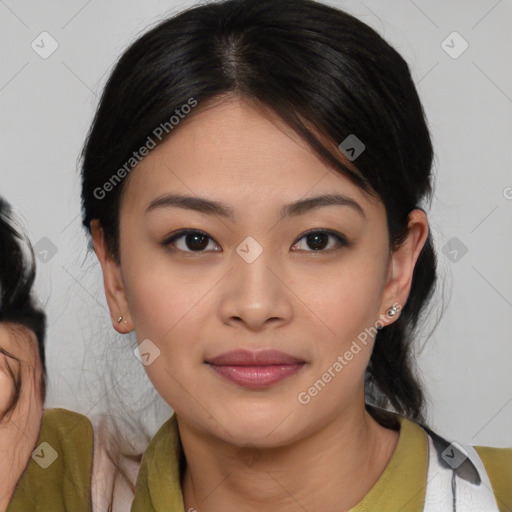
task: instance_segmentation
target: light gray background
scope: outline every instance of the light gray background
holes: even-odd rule
[[[510,165],[512,138],[512,36],[512,4],[511,0],[399,1],[330,1],[354,15],[381,33],[409,63],[429,120],[435,147],[437,184],[429,217],[439,255],[439,273],[445,284],[445,308],[444,317],[418,357],[429,399],[429,421],[441,433],[462,442],[500,446],[512,446],[512,340],[510,322],[512,315],[512,174]],[[47,349],[49,384],[47,407],[61,406],[92,414],[116,402],[136,416],[141,407],[151,404],[155,395],[139,361],[133,356],[134,338],[117,336],[109,325],[99,266],[87,251],[87,241],[81,227],[77,160],[100,93],[113,64],[127,45],[150,25],[194,2],[113,0],[56,0],[40,2],[24,0],[0,0],[0,88],[1,134],[0,194],[10,201],[34,245],[39,248],[37,292],[46,305],[49,321]],[[44,60],[30,45],[45,30],[59,43],[56,51]],[[456,30],[470,46],[457,58],[452,58],[441,45]],[[151,433],[170,412],[161,402],[145,411],[144,422]],[[468,250],[467,254],[444,254],[441,249],[455,236]],[[42,253],[47,237],[56,248],[56,255]],[[446,41],[456,51],[461,48],[461,40]]]

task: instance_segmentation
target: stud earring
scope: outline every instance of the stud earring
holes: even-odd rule
[[[121,323],[122,320],[123,322],[123,316],[119,316],[117,320],[117,323]],[[126,321],[125,322],[126,324]]]
[[[395,316],[395,315],[397,312],[397,307],[394,305],[387,310],[387,315],[391,317]]]

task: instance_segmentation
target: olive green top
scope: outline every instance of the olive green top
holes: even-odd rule
[[[427,434],[419,425],[405,418],[397,416],[400,426],[400,437],[393,455],[381,476],[366,495],[350,512],[422,512],[424,507],[426,485],[428,453]],[[185,512],[180,483],[184,462],[176,416],[174,413],[155,435],[144,454],[138,476],[135,497],[130,512]],[[512,448],[499,448],[475,447],[483,461],[491,481],[500,512],[512,512]]]
[[[63,409],[56,408],[44,410],[38,442],[25,471],[19,481],[7,508],[6,512],[89,512],[91,508],[90,482],[93,457],[93,430],[91,422],[83,415]]]
[[[26,470],[20,480],[6,512],[91,512],[91,472],[93,457],[93,429],[89,419],[80,414],[62,409],[49,409],[44,412],[39,439]],[[428,453],[426,432],[417,424],[399,416],[400,436],[393,456],[379,479],[363,499],[350,512],[421,512],[424,506]],[[185,464],[175,413],[162,426],[153,438],[144,454],[137,480],[135,497],[131,508],[131,512],[185,512],[181,488],[181,475]],[[500,512],[512,512],[512,448],[475,447],[483,461],[489,476]]]

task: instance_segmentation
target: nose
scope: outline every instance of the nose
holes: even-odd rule
[[[272,326],[277,327],[290,322],[293,316],[293,293],[287,284],[290,280],[282,266],[272,256],[272,251],[268,249],[262,251],[260,255],[254,260],[244,258],[244,255],[234,254],[233,266],[223,282],[222,297],[220,307],[220,312],[223,323],[242,326],[251,331],[258,332],[266,329]]]

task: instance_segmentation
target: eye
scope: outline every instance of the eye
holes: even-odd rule
[[[306,252],[331,252],[341,247],[350,245],[342,234],[328,230],[317,230],[319,229],[309,231],[302,236],[292,247],[296,247],[301,240],[305,239],[307,244],[312,247],[311,251],[306,250]],[[325,247],[329,245],[328,240],[331,236],[335,241],[335,246],[327,249]]]
[[[214,241],[206,233],[198,230],[181,230],[167,239],[161,244],[167,247],[172,246],[178,250],[184,252],[204,252],[208,245],[208,240]]]
[[[178,250],[184,252],[194,253],[205,252],[210,244],[213,240],[207,233],[197,230],[188,230],[184,229],[174,234],[162,242],[163,246]],[[306,252],[330,252],[344,246],[350,245],[342,234],[328,230],[320,230],[316,229],[305,233],[292,247],[296,247],[300,240],[306,239],[306,243],[314,248],[310,251],[306,250]],[[325,248],[329,245],[328,241],[329,237],[335,240],[334,247]],[[212,249],[216,252],[221,252],[217,249]]]
[[[20,369],[20,360],[10,353],[4,349],[0,347],[0,371],[4,371],[10,375],[14,382],[16,387],[20,386],[19,385]]]

